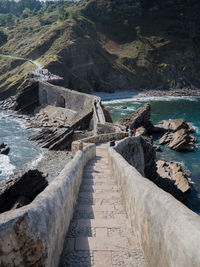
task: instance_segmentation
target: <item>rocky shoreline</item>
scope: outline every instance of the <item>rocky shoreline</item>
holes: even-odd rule
[[[42,153],[42,157],[35,165],[34,163],[34,168],[36,168],[40,171],[46,174],[48,173],[47,179],[49,183],[50,182],[57,176],[67,163],[68,162],[70,161],[72,157],[72,153],[69,151],[57,151],[45,149],[43,149]],[[14,113],[15,114],[9,114],[8,117],[13,119],[17,121],[22,121],[24,126],[27,130],[29,129],[33,129],[33,131],[36,131],[40,129],[41,125],[31,116]],[[26,171],[30,168],[28,168],[29,163],[26,168],[22,170]],[[41,148],[39,144],[37,144],[37,148]]]
[[[200,90],[198,89],[194,89],[185,88],[181,89],[165,89],[167,90],[159,89],[141,89],[140,91],[142,94],[143,92],[145,96],[154,96],[158,97],[167,96],[173,96],[188,97],[192,96],[195,97],[200,97]]]

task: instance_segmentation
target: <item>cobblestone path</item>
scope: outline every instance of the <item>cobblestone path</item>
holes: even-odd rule
[[[132,230],[127,218],[120,194],[120,192],[110,172],[107,160],[107,150],[108,144],[103,144],[97,147],[97,156],[87,164],[84,170],[84,174],[82,183],[80,189],[78,200],[70,227],[66,237],[59,267],[71,266],[72,267],[87,267],[91,266],[100,267],[116,267],[120,266],[127,267],[147,267],[142,250],[140,247],[136,236]]]

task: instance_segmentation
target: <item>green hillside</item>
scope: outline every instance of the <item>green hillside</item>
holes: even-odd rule
[[[199,15],[200,7],[199,1],[167,0],[142,1],[120,0],[93,0],[62,6],[58,4],[53,4],[36,12],[27,15],[18,17],[14,25],[1,27],[3,31],[7,36],[7,41],[5,37],[0,48],[0,53],[20,56],[34,59],[44,65],[53,73],[64,77],[66,87],[86,92],[97,91],[130,90],[144,88],[200,88],[200,19]],[[21,84],[26,78],[29,71],[35,67],[31,64],[17,59],[0,58],[0,91],[9,94],[20,88]]]

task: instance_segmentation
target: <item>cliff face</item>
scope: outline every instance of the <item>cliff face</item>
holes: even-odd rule
[[[128,0],[91,0],[76,7],[76,15],[62,22],[45,25],[39,25],[35,17],[28,18],[23,20],[11,30],[8,29],[8,42],[0,47],[1,51],[35,59],[40,62],[52,72],[64,78],[66,87],[82,91],[108,91],[147,88],[200,88],[200,38],[199,17],[200,3],[196,0],[187,1],[179,0],[155,1],[139,0],[132,1]],[[0,68],[0,91],[8,90],[11,95],[20,85],[23,78],[31,68],[28,64],[15,65],[16,59],[11,62],[3,62]],[[44,16],[51,17],[56,15],[54,10]]]

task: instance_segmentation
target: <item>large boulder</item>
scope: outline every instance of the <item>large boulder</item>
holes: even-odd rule
[[[8,154],[10,150],[9,146],[3,143],[1,143],[0,146],[0,154],[8,155],[6,154]]]
[[[169,119],[171,120],[164,120],[160,122],[161,123],[155,125],[153,129],[154,132],[163,133],[169,131],[170,131],[174,132],[179,130],[180,129],[185,129],[189,132],[191,133],[195,131],[194,130],[192,126],[187,122],[186,123],[185,119],[173,119],[175,120]]]
[[[11,209],[18,208],[24,205],[26,205],[30,203],[39,193],[43,191],[48,184],[48,181],[47,181],[45,176],[40,171],[36,170],[28,170],[30,171],[24,172],[24,171],[5,181],[0,184],[0,213],[7,211]]]
[[[159,144],[163,145],[167,145],[170,148],[176,151],[183,152],[189,151],[193,151],[195,147],[194,144],[196,140],[195,137],[189,135],[189,134],[188,130],[184,129],[180,129],[175,132],[173,132],[169,131],[165,133],[159,141]]]
[[[137,128],[142,126],[149,131],[153,128],[153,126],[150,120],[151,113],[151,109],[150,104],[146,103],[146,104],[136,110],[135,112],[128,115],[125,118],[118,121],[118,124],[128,126],[131,128],[137,129]]]
[[[191,188],[188,182],[186,175],[183,171],[181,167],[180,163],[172,162],[167,162],[162,160],[158,160],[156,163],[158,176],[157,185],[166,191],[170,193],[179,200],[182,201],[186,200],[191,191]]]

